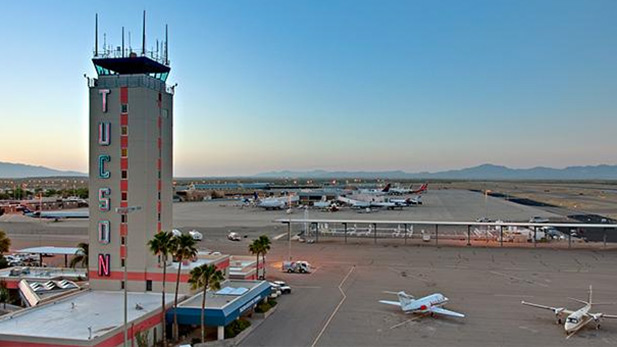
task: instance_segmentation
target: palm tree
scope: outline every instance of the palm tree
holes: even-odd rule
[[[258,279],[259,277],[259,257],[261,250],[258,240],[254,240],[250,245],[249,243],[249,252],[254,255],[256,255],[256,275]]]
[[[88,242],[86,243],[82,242],[78,244],[78,249],[75,254],[75,256],[71,259],[70,264],[70,268],[74,268],[79,264],[83,267],[88,268],[89,246]]]
[[[9,251],[10,245],[11,245],[11,241],[3,230],[0,230],[0,256]]]
[[[268,236],[264,235],[262,235],[257,240],[260,246],[260,252],[262,256],[263,276],[264,280],[266,276],[266,266],[265,255],[267,254],[271,247],[271,242]]]
[[[163,337],[162,341],[164,346],[166,346],[165,311],[165,294],[166,272],[168,256],[172,251],[175,243],[173,235],[171,232],[162,231],[154,235],[154,237],[148,243],[149,248],[152,253],[159,256],[162,263],[163,272],[162,289],[162,305],[161,318],[163,329],[162,328]]]
[[[174,300],[174,324],[173,337],[175,341],[179,338],[178,331],[177,310],[179,286],[181,273],[181,269],[183,260],[190,259],[197,255],[196,242],[191,236],[186,234],[179,235],[181,236],[174,237],[175,241],[174,248],[172,252],[173,256],[179,263],[178,267],[178,271],[176,279],[176,284]]]
[[[215,265],[204,264],[191,270],[189,282],[192,286],[193,291],[203,287],[203,293],[201,309],[201,342],[205,343],[205,313],[206,293],[208,289],[214,291],[220,289],[220,284],[224,279],[222,272],[216,269]]]

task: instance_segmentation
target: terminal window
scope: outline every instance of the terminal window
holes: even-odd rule
[[[127,192],[122,192],[121,199],[123,201],[127,201],[128,197],[128,196]]]
[[[123,257],[121,260],[121,267],[124,267],[125,265],[125,260]]]
[[[121,223],[126,223],[127,221],[127,216],[124,214],[122,214],[121,217]]]
[[[146,280],[146,291],[152,291],[152,280]]]
[[[124,113],[128,113],[128,104],[121,104],[121,112]]]
[[[121,238],[121,245],[125,245],[125,238],[123,235]]]
[[[121,175],[122,179],[127,179],[128,175],[127,170],[122,170]]]

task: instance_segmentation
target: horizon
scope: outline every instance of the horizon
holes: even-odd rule
[[[123,12],[101,10],[97,4],[68,1],[57,4],[35,1],[27,4],[5,3],[0,28],[12,33],[2,39],[6,52],[0,60],[7,68],[0,90],[4,126],[7,130],[0,139],[0,161],[42,166],[68,171],[88,172],[88,101],[84,74],[96,77],[90,58],[94,44],[94,14],[99,15],[99,42],[118,45],[122,25],[132,32],[135,44],[141,33],[141,12],[147,10],[147,47],[163,36],[165,23],[169,23],[171,72],[168,84],[180,83],[175,96],[174,177],[246,177],[269,171],[374,171],[435,172],[472,167],[488,163],[516,168],[616,165],[612,149],[617,146],[612,130],[617,126],[616,112],[617,72],[613,65],[617,54],[617,2],[540,1],[531,3],[496,3],[488,1],[433,3],[390,2],[386,4],[338,1],[325,4],[307,2],[227,3],[202,3],[179,6],[164,2],[127,3],[111,0],[107,7],[120,6]],[[46,55],[54,56],[53,64],[42,59]]]

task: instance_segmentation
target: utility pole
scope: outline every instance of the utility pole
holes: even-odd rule
[[[128,232],[126,233],[124,247],[125,247],[124,262],[123,284],[124,298],[124,323],[123,327],[124,335],[124,347],[129,347],[128,340],[128,291],[127,289],[128,285],[127,276],[128,254],[128,241],[129,237]],[[141,206],[130,206],[126,207],[116,208],[115,211],[122,216],[125,216],[128,225],[128,214],[141,210]]]

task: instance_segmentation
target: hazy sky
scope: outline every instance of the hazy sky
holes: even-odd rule
[[[164,23],[170,26],[171,83],[179,83],[175,99],[175,176],[238,175],[278,169],[383,170],[430,171],[475,165],[487,162],[517,167],[617,163],[617,0],[535,1],[314,1],[184,1],[145,2],[109,1],[55,1],[2,2],[0,13],[0,113],[0,161],[20,162],[73,170],[87,171],[87,89],[83,74],[95,75],[91,62],[94,38],[94,14],[99,13],[100,43],[107,32],[107,42],[119,46],[121,25],[131,32],[133,47],[140,47],[142,9],[147,9],[148,47],[164,36]]]

